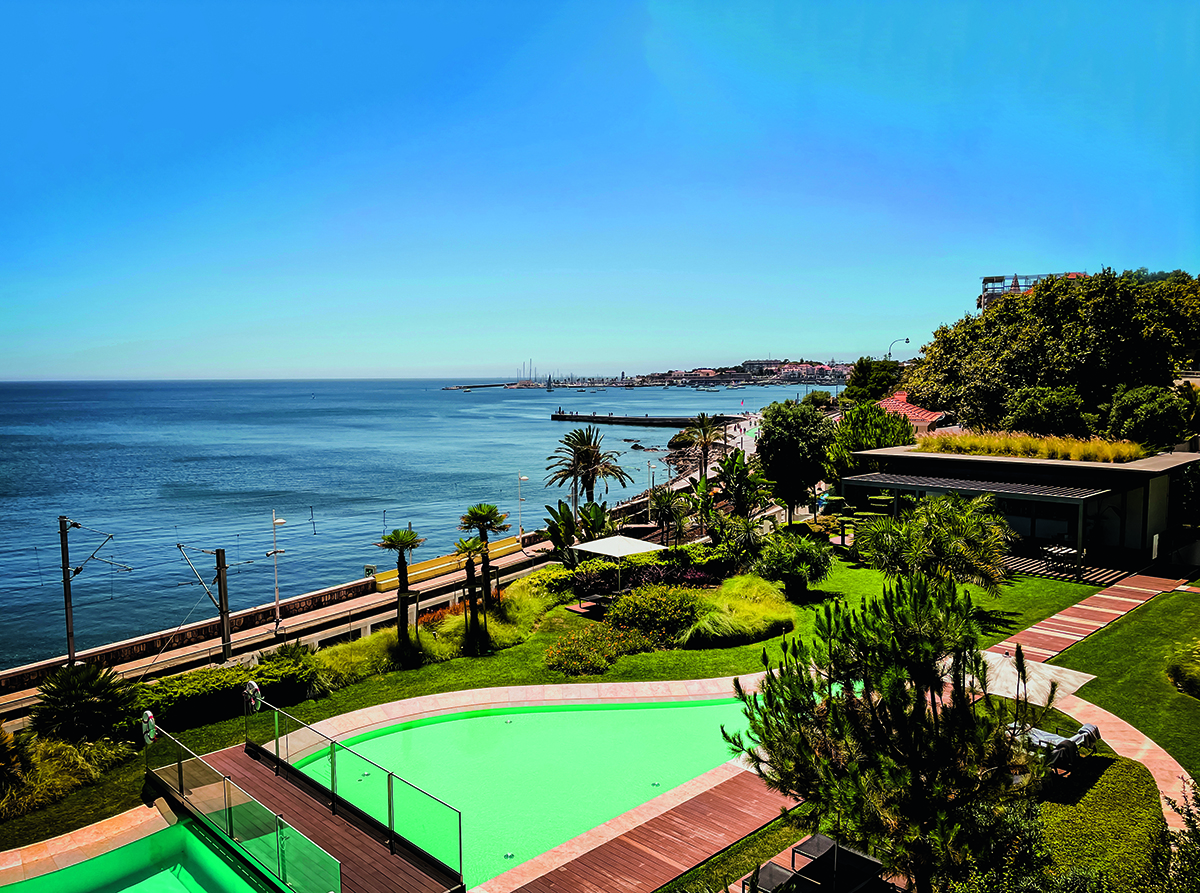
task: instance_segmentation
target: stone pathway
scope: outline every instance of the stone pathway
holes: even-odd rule
[[[1017,633],[987,650],[993,653],[1009,655],[1015,653],[1017,643],[1021,645],[1027,661],[1044,662],[1163,592],[1175,590],[1187,582],[1183,580],[1133,575],[1078,603]]]

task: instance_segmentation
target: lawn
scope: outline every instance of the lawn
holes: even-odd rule
[[[498,686],[605,681],[663,680],[722,677],[761,671],[764,646],[773,659],[777,640],[723,649],[674,650],[624,656],[602,677],[571,677],[546,669],[542,655],[561,635],[593,622],[560,608],[551,611],[527,642],[485,657],[463,658],[370,678],[322,698],[302,702],[289,711],[309,723],[362,708],[432,693]],[[0,850],[40,840],[75,829],[138,805],[141,798],[141,757],[109,772],[96,786],[84,788],[46,809],[0,824]],[[1020,576],[996,598],[977,593],[976,602],[996,611],[1007,612],[1018,630],[1096,592],[1096,588]],[[796,629],[810,636],[817,613],[826,598],[837,598],[850,607],[859,607],[865,598],[880,593],[885,581],[879,572],[838,561],[828,579],[812,595],[812,604],[796,607]],[[244,722],[241,717],[181,732],[177,735],[197,753],[206,753],[243,742]],[[990,636],[984,646],[1008,637],[1008,631]],[[257,738],[267,733],[265,716],[254,720],[262,725]]]
[[[1166,667],[1177,648],[1192,643],[1200,626],[1200,594],[1181,591],[1164,593],[1056,656],[1050,663],[1094,674],[1098,677],[1081,688],[1077,695],[1115,714],[1145,733],[1174,757],[1193,778],[1200,769],[1200,701],[1178,691],[1166,676]]]

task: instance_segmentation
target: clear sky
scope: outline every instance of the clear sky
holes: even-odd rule
[[[540,370],[599,374],[736,363],[746,358],[881,355],[896,337],[926,343],[935,327],[972,311],[982,275],[1146,267],[1200,271],[1200,3],[707,2],[700,0],[537,2],[54,2],[0,3],[0,379],[513,376],[530,357]]]

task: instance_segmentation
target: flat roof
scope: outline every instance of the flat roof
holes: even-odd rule
[[[1081,503],[1091,499],[1109,494],[1111,490],[1021,483],[1002,482],[900,474],[873,473],[845,478],[842,484],[850,484],[916,491],[937,490],[979,494],[986,493],[1031,500],[1064,503]]]
[[[857,451],[853,455],[864,458],[903,457],[930,461],[949,460],[983,463],[997,463],[1007,465],[1018,465],[1034,468],[1060,467],[1076,469],[1084,468],[1103,472],[1128,473],[1151,476],[1165,473],[1180,467],[1200,461],[1200,453],[1183,452],[1163,453],[1124,463],[1091,462],[1075,460],[1047,459],[916,451],[913,445]]]

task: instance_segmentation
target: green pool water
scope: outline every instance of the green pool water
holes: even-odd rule
[[[194,823],[184,820],[175,825],[105,854],[48,874],[7,886],[5,892],[18,893],[280,893],[279,889],[268,884],[249,870],[206,831]]]
[[[552,848],[720,765],[732,757],[719,729],[744,730],[747,724],[736,699],[638,704],[563,706],[473,711],[399,724],[345,741],[346,746],[462,811],[463,876],[468,889]],[[458,865],[457,820],[440,807],[396,787],[396,829],[451,866]],[[387,819],[386,775],[341,749],[336,756],[338,793],[385,823]],[[303,772],[328,786],[331,778],[328,750],[299,762]]]

